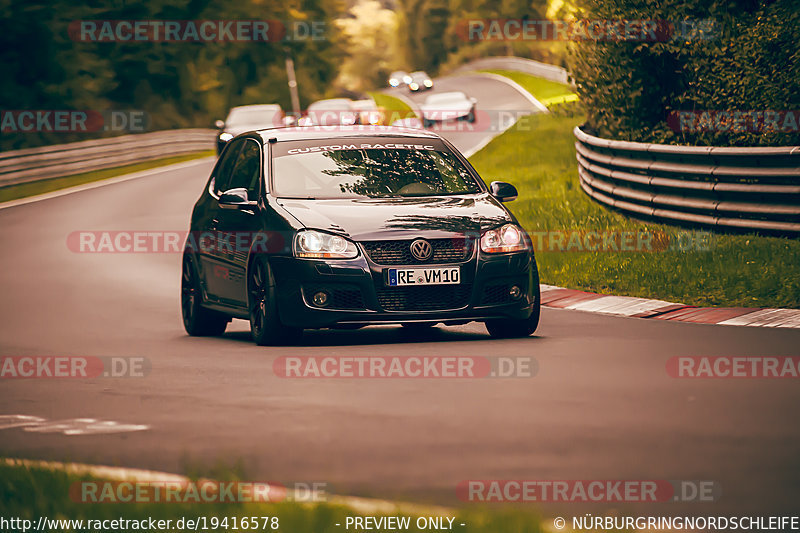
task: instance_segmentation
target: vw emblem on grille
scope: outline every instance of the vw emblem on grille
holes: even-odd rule
[[[427,261],[432,256],[433,252],[433,248],[429,241],[422,239],[416,239],[411,243],[409,248],[412,255],[416,260],[421,261]]]

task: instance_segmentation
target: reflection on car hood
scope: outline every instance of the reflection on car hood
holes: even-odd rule
[[[503,224],[512,220],[497,200],[487,194],[476,195],[433,197],[377,198],[314,200],[280,199],[279,203],[304,225],[309,228],[345,233],[355,240],[401,239],[423,236],[427,238],[442,238],[469,233],[478,234],[483,230]]]

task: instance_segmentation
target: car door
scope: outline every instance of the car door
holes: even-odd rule
[[[259,211],[257,206],[247,208],[226,206],[219,209],[217,230],[225,240],[225,246],[220,248],[222,297],[226,302],[239,306],[247,306],[246,270],[250,242],[260,228]],[[249,201],[258,201],[262,191],[262,177],[263,157],[260,143],[253,138],[244,139],[244,143],[238,155],[226,190],[237,189],[246,189]]]
[[[208,299],[215,302],[221,300],[225,292],[224,278],[227,272],[223,243],[219,240],[219,218],[222,210],[218,205],[217,201],[221,193],[229,189],[228,185],[240,152],[244,144],[244,139],[238,139],[230,143],[223,152],[212,184],[209,191],[212,197],[208,211],[202,221],[198,238],[202,242],[198,249],[198,259],[200,264],[201,276]]]

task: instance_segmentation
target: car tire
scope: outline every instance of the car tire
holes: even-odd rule
[[[196,268],[191,253],[185,252],[183,258],[181,292],[181,303],[183,323],[187,333],[192,336],[218,336],[224,333],[230,318],[222,314],[203,307],[202,302],[202,293]]]
[[[474,123],[476,119],[475,109],[473,107],[467,117],[467,121],[471,123]]]
[[[265,259],[258,257],[252,261],[248,270],[248,307],[252,338],[258,346],[273,346],[284,345],[296,340],[302,335],[302,329],[284,326],[279,319],[275,290],[275,283],[268,263]]]
[[[538,326],[540,317],[540,289],[537,281],[536,285],[535,302],[531,315],[528,318],[516,320],[512,319],[494,320],[488,321],[485,324],[487,331],[492,338],[523,338],[532,335],[536,330]]]
[[[424,121],[423,119],[423,126],[425,129],[429,129],[434,126],[434,121],[425,119]]]

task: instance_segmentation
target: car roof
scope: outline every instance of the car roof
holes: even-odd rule
[[[377,109],[377,105],[374,100],[370,99],[363,99],[361,100],[355,100],[351,102],[352,106],[359,109]]]
[[[321,105],[325,106],[330,105],[340,105],[349,106],[354,102],[348,98],[331,98],[329,99],[324,99],[313,102],[308,106],[309,108],[314,107],[318,107]]]
[[[236,110],[275,110],[273,111],[281,110],[281,106],[278,104],[256,104],[252,105],[237,106],[232,108],[231,107],[231,111]]]
[[[276,138],[277,142],[303,140],[328,139],[360,137],[376,137],[380,136],[391,137],[403,137],[425,139],[440,139],[439,135],[428,131],[404,127],[355,125],[349,126],[333,125],[335,126],[312,126],[290,127],[261,130],[257,132],[266,143],[272,138]]]
[[[445,101],[459,99],[468,99],[467,95],[461,91],[452,91],[448,92],[435,93],[430,95],[426,98],[426,103],[429,102]]]

